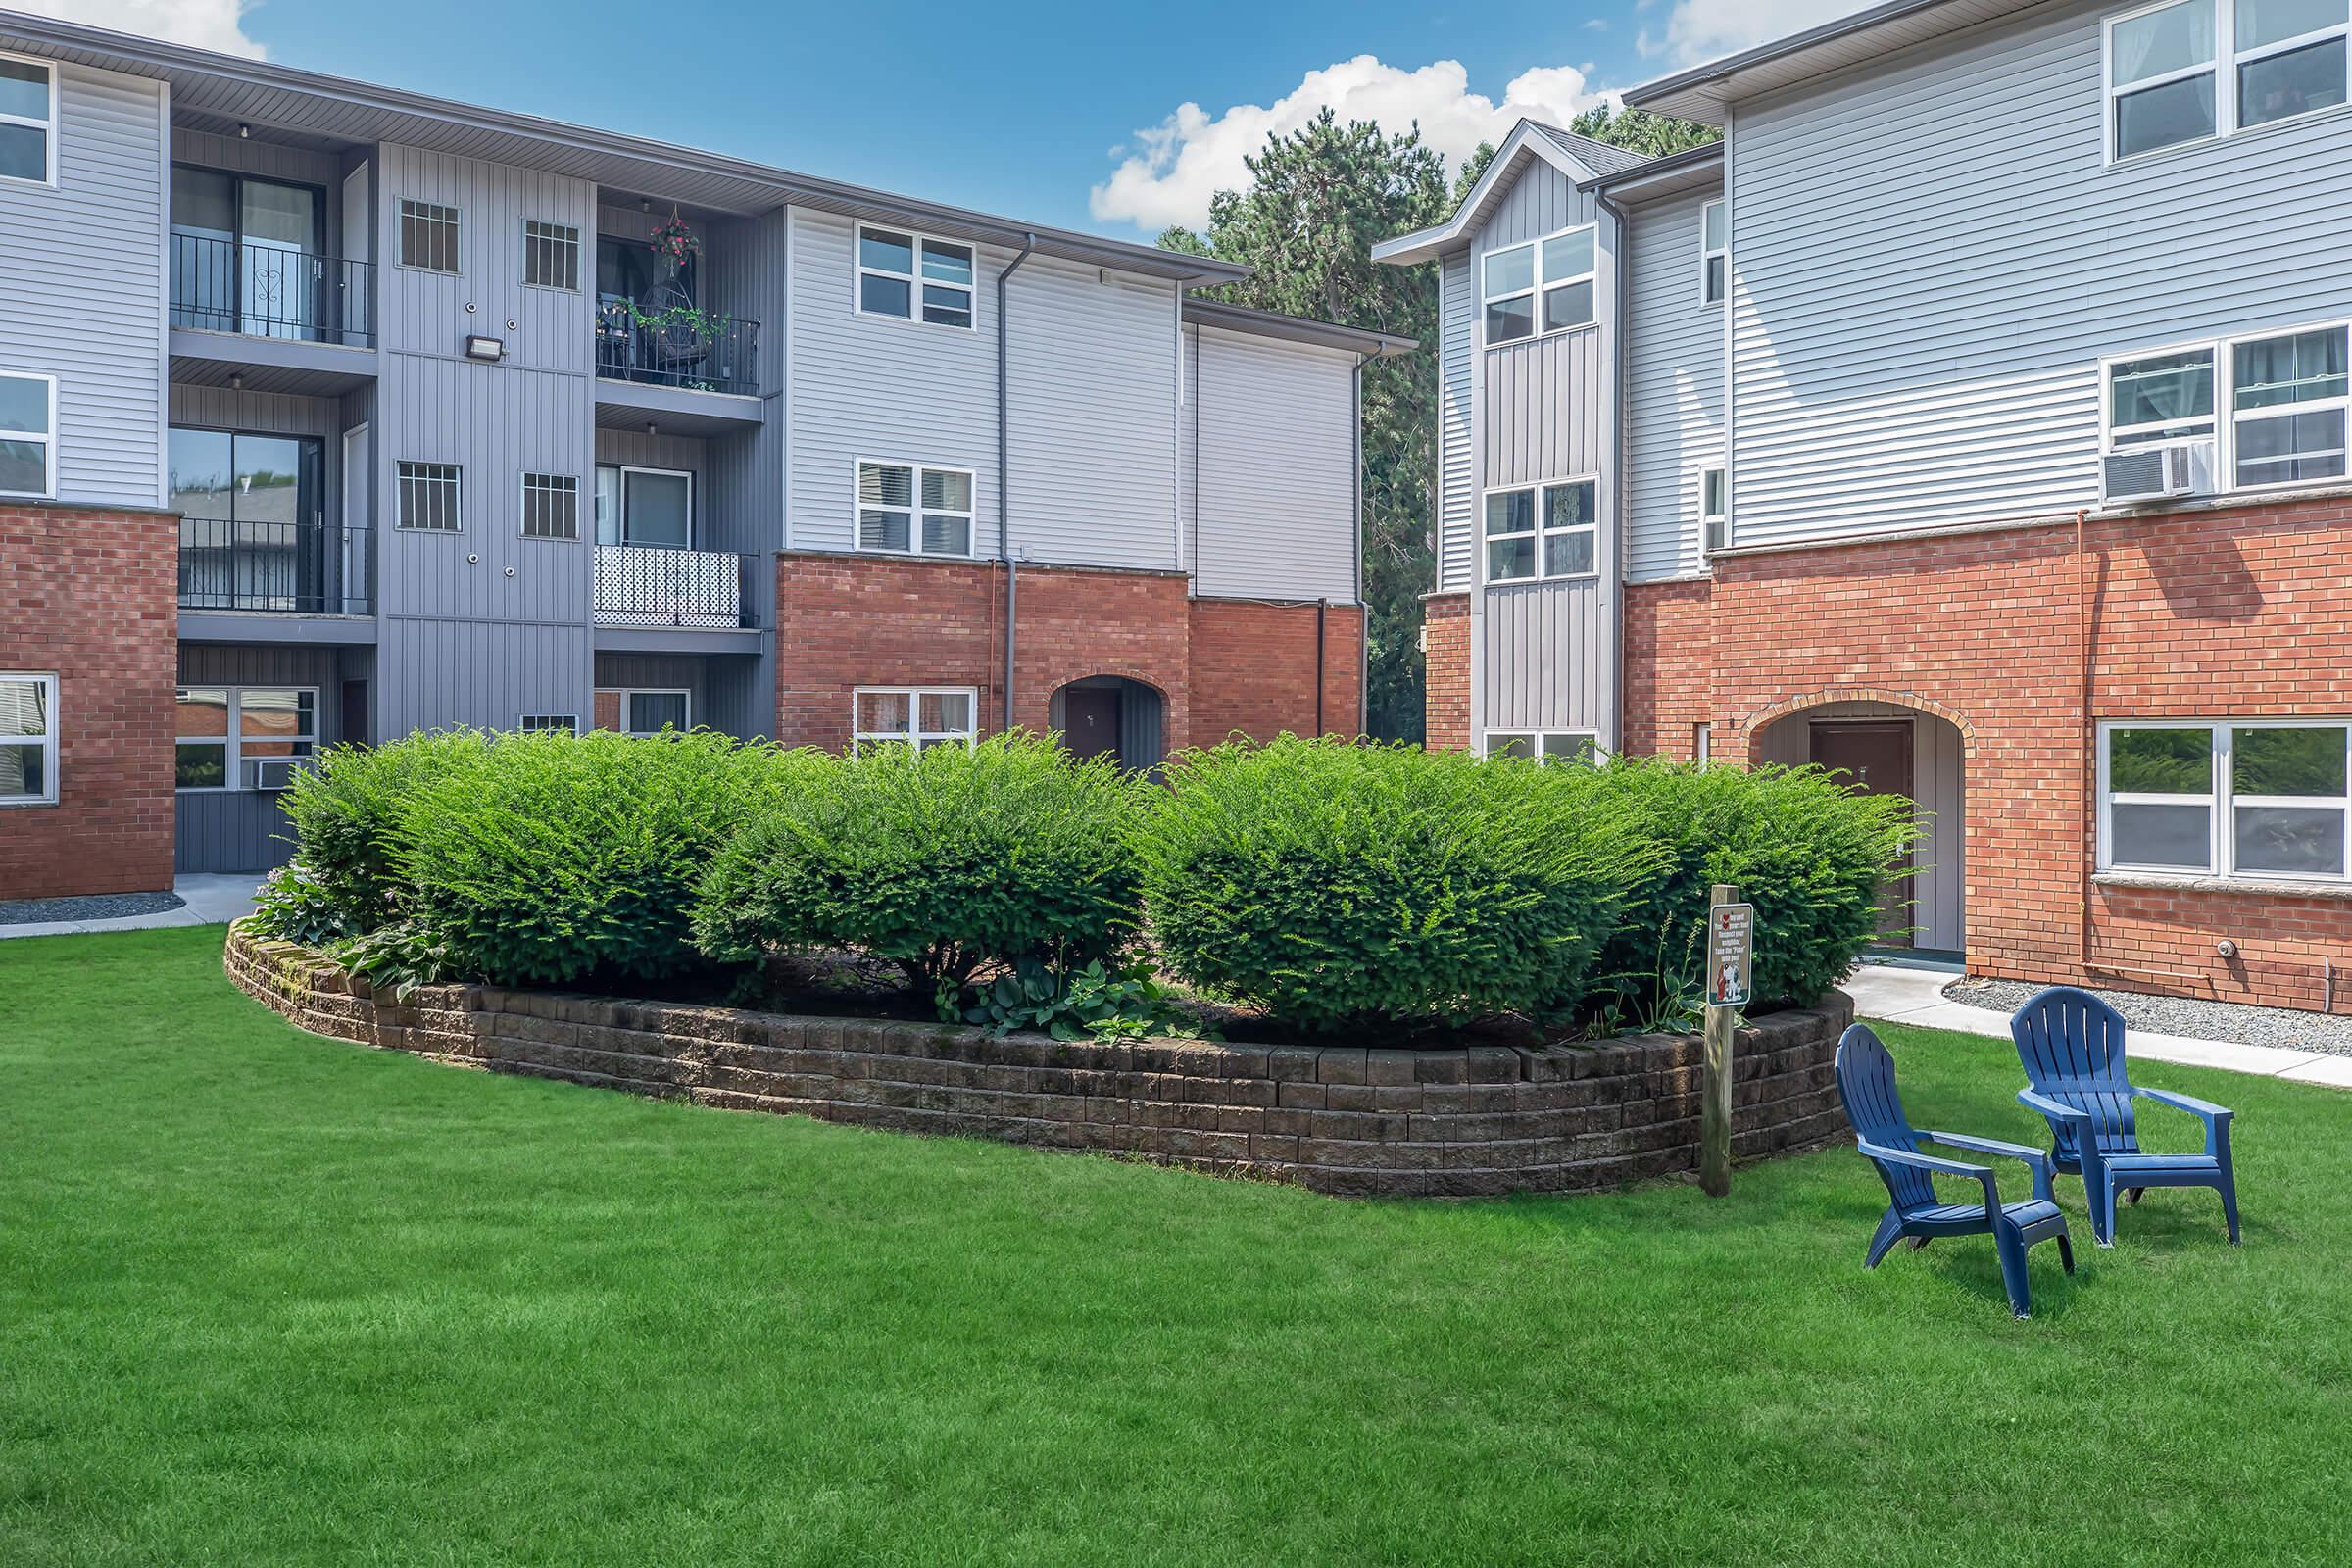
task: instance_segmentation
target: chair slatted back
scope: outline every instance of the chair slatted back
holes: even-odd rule
[[[1904,1114],[1897,1093],[1893,1063],[1884,1044],[1867,1025],[1851,1025],[1840,1038],[1835,1064],[1838,1086],[1847,1117],[1859,1141],[1918,1153],[1921,1141]],[[1873,1160],[1898,1210],[1936,1203],[1937,1200],[1930,1175],[1913,1167]]]
[[[2126,1022],[2116,1010],[2095,996],[2074,987],[2051,987],[2031,998],[2012,1017],[2011,1029],[2029,1083],[2039,1093],[2090,1115],[2095,1146],[2102,1152],[2137,1152],[2134,1112],[2127,1079]],[[2075,1130],[2061,1124],[2054,1129],[2058,1152],[2070,1161],[2078,1156]]]

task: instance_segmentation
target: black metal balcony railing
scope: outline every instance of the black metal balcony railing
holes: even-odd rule
[[[603,377],[709,391],[747,394],[759,393],[757,353],[760,322],[680,309],[645,314],[622,302],[607,302],[598,312],[596,329],[598,374]]]
[[[170,241],[172,323],[179,327],[360,347],[373,346],[371,265],[365,263],[195,234],[173,233]]]
[[[652,627],[743,628],[757,623],[746,612],[756,603],[751,588],[759,558],[755,555],[625,545],[599,545],[594,569],[596,622],[603,625]]]
[[[183,517],[180,524],[178,602],[181,609],[209,611],[267,611],[315,613],[369,614],[373,609],[369,529],[315,523],[264,522]]]

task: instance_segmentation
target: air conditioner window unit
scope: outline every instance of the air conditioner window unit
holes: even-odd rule
[[[2107,454],[2102,459],[2101,501],[2112,504],[2211,494],[2214,489],[2215,445],[2211,437],[2137,446]]]
[[[300,758],[253,759],[250,763],[254,776],[254,788],[259,791],[281,792],[291,788],[297,772],[308,765],[308,760]]]

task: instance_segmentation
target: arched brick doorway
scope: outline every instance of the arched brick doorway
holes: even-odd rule
[[[1158,767],[1165,758],[1164,701],[1160,692],[1144,682],[1121,676],[1098,675],[1070,681],[1052,694],[1048,725],[1062,736],[1064,745],[1080,757],[1109,756],[1131,770],[1146,771]]]

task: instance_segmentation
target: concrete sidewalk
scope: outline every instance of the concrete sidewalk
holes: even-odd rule
[[[176,878],[172,891],[185,902],[181,907],[159,912],[119,918],[0,925],[0,939],[220,924],[252,913],[259,877],[243,874],[188,874]]]
[[[1919,1027],[1937,1028],[2008,1040],[2007,1015],[1945,999],[1941,989],[1959,976],[1949,971],[1866,963],[1841,988],[1854,999],[1858,1016]],[[2233,1071],[2340,1088],[2352,1088],[2352,1056],[2222,1042],[2133,1030],[2129,1033],[2129,1052],[2135,1057]]]

